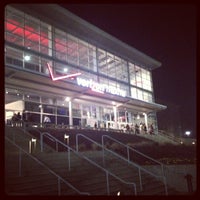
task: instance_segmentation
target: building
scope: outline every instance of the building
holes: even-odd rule
[[[124,128],[128,124],[132,126],[145,122],[146,126],[153,124],[156,131],[157,123],[156,112],[165,109],[166,106],[155,103],[151,71],[161,66],[161,63],[135,49],[71,13],[64,8],[54,4],[11,4],[6,6],[5,11],[5,117],[6,123],[16,113],[25,111],[27,114],[27,120],[38,123],[43,123],[45,117],[49,117],[51,122],[57,124],[73,125],[85,127],[94,127],[95,122],[98,127],[120,129]]]

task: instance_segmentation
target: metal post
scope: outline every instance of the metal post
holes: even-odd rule
[[[61,194],[60,179],[59,177],[58,179],[58,196],[62,195]]]
[[[69,172],[71,168],[70,157],[70,150],[68,146],[68,168]]]
[[[130,159],[129,150],[129,146],[127,146],[127,152],[128,164],[130,163]]]
[[[58,153],[58,144],[56,139],[56,150]]]
[[[110,195],[109,182],[108,176],[108,172],[106,170],[106,176],[107,188],[107,194]]]
[[[31,153],[32,149],[32,144],[30,139],[29,141],[29,153]]]
[[[139,173],[140,185],[140,190],[142,191],[143,190],[142,183],[141,172],[139,167]]]
[[[166,195],[168,195],[167,183],[166,182],[166,177],[163,177],[164,180],[165,190]]]
[[[43,152],[43,134],[41,132],[40,137],[40,144],[41,152]]]
[[[21,149],[19,149],[19,176],[21,176]]]
[[[104,148],[104,141],[102,136],[102,151],[103,157],[102,155],[103,159],[103,166],[105,166],[105,161]]]
[[[76,149],[77,153],[79,149],[78,146],[78,135],[76,135]]]

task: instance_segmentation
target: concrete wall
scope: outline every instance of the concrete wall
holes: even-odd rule
[[[167,184],[178,191],[185,193],[188,193],[188,187],[186,177],[185,179],[186,174],[191,174],[192,176],[192,183],[193,191],[196,191],[196,181],[197,183],[196,174],[196,165],[165,165],[164,170],[164,171],[166,178]],[[144,168],[149,170],[150,171],[155,173],[156,174],[161,175],[161,168],[157,166],[143,166]]]

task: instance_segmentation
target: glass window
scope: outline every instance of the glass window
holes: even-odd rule
[[[53,106],[47,105],[43,105],[43,111],[44,113],[48,113],[55,114],[55,107]]]
[[[85,67],[83,68],[88,68],[89,66],[89,53],[88,44],[81,40],[80,39],[78,44],[79,56],[79,65]]]
[[[25,102],[25,110],[28,111],[36,112],[40,112],[40,104],[39,103],[29,102]]]
[[[95,46],[91,45],[89,45],[88,49],[89,47],[89,69],[93,71],[97,71],[97,65],[96,54],[96,50]]]
[[[78,39],[68,34],[67,47],[67,56],[68,56],[67,58],[69,63],[76,64],[78,64]]]
[[[5,35],[6,40],[7,40],[14,43],[22,46],[23,45],[24,27],[24,17],[22,12],[18,11],[7,6],[6,14],[5,27],[6,34]]]
[[[57,107],[57,114],[60,115],[68,115],[68,108],[64,107]]]
[[[6,47],[5,56],[5,62],[6,64],[10,64],[18,67],[23,67],[23,52],[17,49],[9,47]]]
[[[39,71],[39,56],[34,55],[32,54],[28,54],[28,53],[24,55],[24,64],[25,68],[31,70],[35,71]]]
[[[38,94],[33,94],[32,92],[30,93],[24,93],[24,97],[25,101],[27,101],[38,102],[39,104],[40,100],[40,96],[36,95]]]

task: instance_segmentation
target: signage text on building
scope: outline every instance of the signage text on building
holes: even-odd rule
[[[89,79],[85,79],[83,78],[77,77],[77,84],[84,87],[87,87],[96,92],[103,93],[108,93],[121,96],[124,97],[126,96],[126,91],[119,88],[117,88],[113,86],[109,86],[105,84],[98,83],[94,81],[91,79],[87,80]]]

